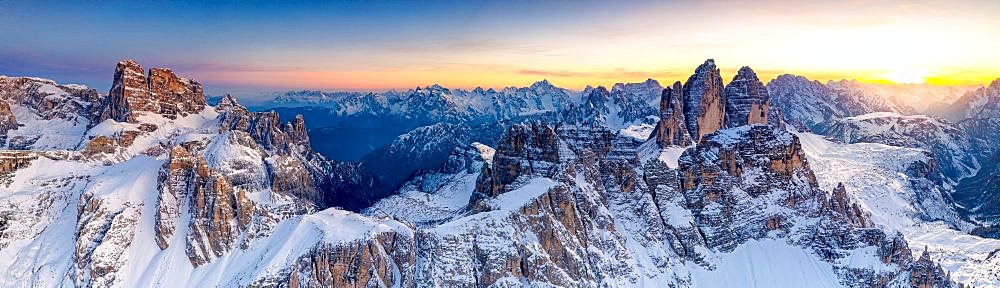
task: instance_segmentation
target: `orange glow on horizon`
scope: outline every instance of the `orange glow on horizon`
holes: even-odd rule
[[[581,90],[588,86],[601,86],[609,87],[617,83],[642,82],[649,78],[659,81],[661,85],[669,85],[676,81],[685,82],[696,66],[664,72],[634,73],[618,76],[613,72],[603,74],[595,72],[585,76],[567,75],[542,75],[519,73],[515,71],[477,71],[473,70],[437,71],[309,71],[216,73],[210,72],[194,73],[193,77],[211,85],[228,86],[241,86],[278,89],[315,89],[331,91],[341,90],[350,91],[381,91],[393,89],[409,89],[437,84],[451,89],[472,89],[476,87],[500,89],[506,87],[525,87],[543,79],[548,80],[558,87],[574,90]],[[792,74],[823,82],[855,79],[862,82],[885,84],[899,84],[901,78],[890,79],[891,71],[825,72],[802,72],[761,69],[756,71],[761,81],[765,83],[782,74]],[[1000,73],[993,77],[982,74],[973,74],[958,72],[936,73],[923,75],[920,82],[933,85],[958,86],[985,85],[1000,77]],[[725,82],[730,81],[740,67],[725,67],[720,69]],[[907,84],[916,81],[902,81]]]

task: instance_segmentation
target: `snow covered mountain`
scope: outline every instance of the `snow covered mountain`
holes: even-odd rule
[[[274,113],[249,113],[231,98],[223,99],[217,107],[206,107],[199,83],[175,76],[168,69],[150,68],[148,76],[136,62],[124,61],[118,64],[113,89],[104,97],[81,87],[58,85],[44,79],[5,78],[4,103],[13,109],[19,127],[11,140],[23,138],[29,141],[8,141],[8,147],[27,150],[4,150],[2,159],[4,170],[2,196],[4,220],[0,239],[5,257],[0,258],[0,264],[8,270],[0,280],[5,287],[108,286],[201,286],[219,282],[225,267],[244,267],[229,273],[245,273],[255,268],[240,265],[260,261],[262,245],[252,244],[269,241],[272,232],[296,227],[304,215],[321,209],[328,162],[310,149],[303,121],[281,124]],[[234,262],[221,259],[234,257],[248,259]],[[37,105],[35,98],[54,105]],[[49,133],[65,128],[65,134]],[[65,138],[45,138],[54,134]]]
[[[310,119],[315,119],[313,136],[317,138],[342,139],[348,136],[364,140],[354,144],[344,141],[328,144],[324,141],[317,143],[317,150],[341,160],[360,160],[362,156],[392,141],[395,137],[415,128],[445,122],[473,127],[504,122],[516,123],[533,120],[589,122],[597,121],[619,129],[638,123],[652,124],[655,120],[646,118],[657,114],[657,104],[662,88],[657,81],[650,79],[639,83],[616,83],[610,90],[589,88],[584,91],[572,91],[555,86],[547,80],[538,81],[527,87],[507,87],[499,90],[478,88],[470,90],[450,89],[436,85],[421,87],[406,91],[390,91],[378,93],[295,91],[281,95],[264,105],[285,113],[303,114]]]
[[[992,118],[1000,114],[1000,83],[1000,79],[997,79],[988,86],[968,91],[963,96],[944,108],[940,113],[946,118],[958,122],[967,119],[973,119]]]
[[[821,133],[845,143],[880,143],[895,146],[904,147],[921,148],[932,152],[945,177],[953,184],[959,179],[974,175],[980,166],[979,159],[983,156],[980,150],[974,148],[973,141],[957,126],[941,118],[922,115],[903,116],[892,112],[876,112],[862,115],[836,119]]]
[[[997,230],[1000,223],[1000,191],[1000,153],[996,153],[984,163],[983,168],[974,176],[964,179],[956,185],[954,196],[956,202],[960,204],[960,211],[968,215],[971,220],[982,224],[980,228],[974,231],[974,234],[1000,239],[1000,231]]]
[[[799,133],[806,156],[815,172],[821,189],[838,189],[842,185],[847,193],[865,211],[869,211],[873,223],[889,231],[897,231],[902,233],[913,251],[925,250],[924,254],[950,273],[952,279],[973,287],[995,287],[1000,285],[995,275],[1000,272],[1000,259],[993,257],[1000,241],[969,234],[977,229],[960,215],[961,208],[951,204],[951,198],[946,189],[934,183],[935,174],[942,173],[934,169],[932,154],[925,150],[871,143],[842,144],[830,141],[821,136],[810,133]]]
[[[876,112],[891,112],[902,115],[916,115],[916,111],[890,95],[876,94],[865,90],[865,85],[856,81],[841,80],[823,83],[800,76],[784,74],[770,81],[767,85],[768,91],[773,99],[774,106],[780,109],[784,114],[786,121],[797,127],[805,128],[815,131],[822,131],[832,120]]]
[[[853,82],[854,86],[868,94],[891,98],[906,106],[911,107],[918,113],[940,116],[933,112],[939,107],[953,103],[969,91],[975,89],[975,87],[969,86],[937,85],[924,83],[920,84],[903,83],[893,84]]]
[[[786,129],[782,118],[801,122],[809,111],[789,100],[803,86],[765,86],[748,66],[724,84],[713,60],[707,60],[684,84],[677,82],[663,89],[657,81],[592,88],[578,94],[541,81],[524,88],[453,90],[435,85],[403,92],[289,95],[289,103],[322,103],[336,125],[373,129],[398,126],[386,143],[355,162],[329,160],[313,147],[317,141],[346,141],[347,137],[318,139],[306,126],[306,117],[250,111],[230,95],[209,106],[198,83],[158,67],[146,71],[132,60],[118,63],[111,91],[105,96],[85,87],[32,78],[0,77],[0,187],[0,277],[3,287],[731,287],[956,287],[959,283],[996,287],[1000,262],[988,250],[999,242],[968,234],[983,227],[967,218],[950,193],[942,158],[963,131],[931,118],[898,115],[854,117],[819,122],[851,138],[840,144],[815,134]],[[860,108],[823,99],[838,111],[867,111]],[[881,137],[886,144],[854,143],[854,137]],[[873,133],[863,125],[888,126],[891,133]],[[851,91],[830,82],[817,91]],[[847,98],[869,99],[845,92]]]

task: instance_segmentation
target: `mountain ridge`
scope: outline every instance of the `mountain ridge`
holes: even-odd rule
[[[413,126],[361,162],[329,160],[311,146],[323,140],[306,127],[306,116],[285,117],[274,111],[252,112],[227,95],[210,107],[198,84],[154,67],[147,76],[136,62],[123,61],[108,95],[29,79],[0,78],[0,98],[10,108],[4,146],[15,149],[0,153],[0,183],[12,192],[1,194],[0,246],[17,256],[0,262],[11,271],[0,282],[17,286],[19,279],[34,279],[37,286],[131,286],[150,282],[157,286],[477,286],[555,285],[560,286],[708,286],[750,280],[760,283],[794,283],[774,273],[756,274],[753,266],[738,266],[739,259],[772,254],[782,261],[804,261],[812,264],[796,271],[828,286],[956,287],[956,282],[936,261],[954,261],[933,249],[915,256],[911,235],[894,231],[848,179],[818,177],[812,166],[841,167],[813,151],[830,144],[784,126],[784,120],[801,121],[779,105],[749,67],[724,84],[710,59],[687,82],[663,87],[656,80],[589,89],[578,96],[542,80],[527,88],[455,90],[433,85],[394,95],[369,94],[337,105],[359,124],[386,115]],[[952,232],[970,228],[964,220],[953,218],[938,175],[942,173],[929,156],[903,166],[912,190],[890,192],[916,199],[893,209],[915,209],[905,218],[919,226],[936,221],[953,222]],[[349,211],[338,208],[344,195],[366,191],[386,194],[360,195],[366,202]],[[974,284],[991,270],[963,270],[969,266],[947,266]],[[30,139],[38,132],[66,130],[72,146],[47,138]],[[904,148],[915,155],[936,155],[920,149]],[[38,260],[53,269],[34,272]],[[418,164],[411,168],[398,167],[401,160]]]

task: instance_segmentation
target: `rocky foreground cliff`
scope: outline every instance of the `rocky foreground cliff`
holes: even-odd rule
[[[767,91],[750,68],[744,68],[725,86],[713,61],[704,63],[685,84],[675,83],[644,103],[660,102],[656,127],[637,137],[606,124],[638,115],[640,105],[578,106],[570,117],[511,124],[493,146],[472,142],[447,152],[445,164],[415,173],[396,191],[359,213],[328,207],[345,187],[364,187],[364,183],[349,183],[351,164],[330,161],[313,151],[303,118],[283,123],[275,112],[251,112],[229,96],[213,107],[206,104],[200,84],[158,67],[146,71],[133,61],[119,62],[111,91],[104,96],[89,88],[32,78],[0,77],[0,135],[7,150],[0,152],[0,239],[1,287],[529,287],[747,287],[955,287],[950,275],[923,251],[912,251],[905,235],[883,225],[849,183],[831,186],[812,169],[810,143],[781,126]],[[643,86],[590,89],[587,103],[622,103]],[[940,173],[915,161],[910,172],[918,181]],[[426,131],[468,129],[439,125]]]

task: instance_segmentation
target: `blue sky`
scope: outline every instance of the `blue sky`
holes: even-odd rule
[[[715,58],[725,72],[749,65],[766,75],[789,72],[820,79],[855,78],[877,81],[896,71],[924,71],[929,82],[971,84],[998,77],[1000,21],[1000,1],[770,1],[749,3],[741,1],[660,2],[632,1],[453,1],[246,2],[120,1],[0,1],[0,70],[0,74],[47,77],[65,83],[82,83],[103,91],[109,86],[115,63],[124,58],[136,59],[146,67],[171,67],[180,74],[201,81],[210,93],[308,88],[353,90],[405,88],[436,83],[454,87],[525,85],[546,77],[558,85],[579,88],[589,83],[605,85],[619,81],[639,81],[652,77],[671,82],[685,75],[706,58]]]

